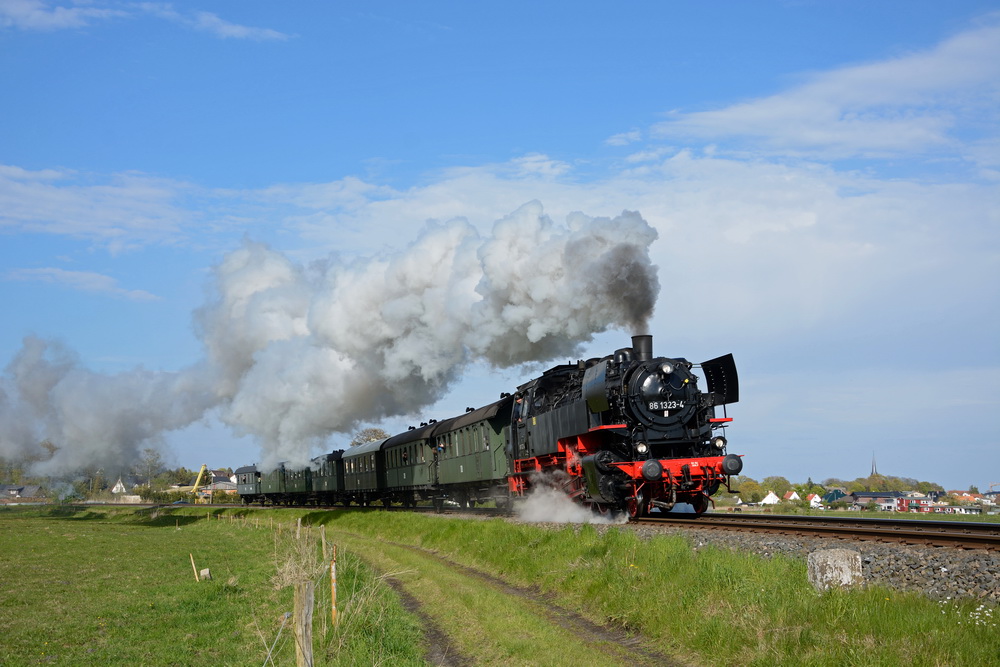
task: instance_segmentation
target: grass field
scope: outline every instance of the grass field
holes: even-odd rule
[[[60,510],[40,509],[0,510],[0,665],[261,665],[273,644],[275,665],[295,664],[290,620],[282,627],[285,612],[293,611],[291,588],[274,588],[278,567],[287,558],[290,529],[277,536],[274,529],[209,518],[209,512],[192,509],[151,513],[126,509]],[[422,664],[417,621],[402,608],[393,591],[351,552],[339,557],[339,596],[343,623],[334,631],[327,615],[316,612],[314,637],[318,664]],[[317,607],[329,608],[329,583],[317,587]],[[210,568],[212,580],[197,582],[191,563],[192,556],[198,569]]]
[[[314,633],[317,665],[423,664],[425,630],[432,630],[430,643],[476,664],[664,664],[663,655],[680,664],[762,665],[1000,665],[1000,616],[971,602],[937,604],[917,595],[877,589],[815,593],[807,582],[804,562],[707,549],[693,552],[682,538],[657,538],[643,543],[627,530],[574,526],[553,530],[495,519],[472,521],[407,513],[287,510],[202,509],[191,507],[162,510],[157,517],[131,509],[58,510],[49,508],[0,510],[0,664],[261,665],[274,644],[276,665],[295,664],[290,621],[282,628],[284,613],[292,610],[291,588],[274,588],[290,572],[305,569],[318,580]],[[330,543],[338,545],[338,627],[331,626],[329,583],[317,543],[321,524]],[[292,534],[298,517],[311,528],[304,557]],[[196,583],[190,557],[200,568],[211,567],[213,579]],[[638,635],[645,641],[625,645],[612,634],[621,631]]]

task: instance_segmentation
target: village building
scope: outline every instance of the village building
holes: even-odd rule
[[[16,503],[23,500],[30,500],[37,501],[44,500],[45,497],[39,485],[30,485],[4,484],[0,486],[0,502],[7,503]]]
[[[772,491],[769,491],[767,495],[760,503],[762,505],[774,505],[779,504],[780,500],[776,494]]]

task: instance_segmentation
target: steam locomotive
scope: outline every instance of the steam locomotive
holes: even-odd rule
[[[739,401],[738,378],[732,354],[695,365],[683,358],[653,357],[651,335],[632,336],[632,345],[607,357],[556,366],[488,405],[450,419],[428,422],[391,437],[323,455],[304,468],[279,467],[265,473],[250,465],[236,470],[238,491],[244,503],[303,504],[411,505],[428,500],[441,509],[448,501],[467,507],[493,500],[502,509],[539,487],[555,487],[575,501],[602,514],[621,513],[637,518],[655,509],[668,512],[680,503],[688,503],[698,515],[708,510],[714,493],[742,470],[742,457],[726,453],[727,440],[723,433],[732,420],[726,413],[726,405]],[[698,369],[707,386],[700,388]]]

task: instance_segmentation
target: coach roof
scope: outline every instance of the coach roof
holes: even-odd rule
[[[343,454],[343,458],[346,459],[354,458],[362,455],[379,451],[383,448],[383,445],[390,439],[380,439],[382,440],[371,441],[351,448]]]

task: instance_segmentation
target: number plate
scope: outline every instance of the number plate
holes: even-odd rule
[[[665,411],[682,409],[685,405],[684,401],[669,400],[667,401],[650,401],[647,408],[651,411]]]

